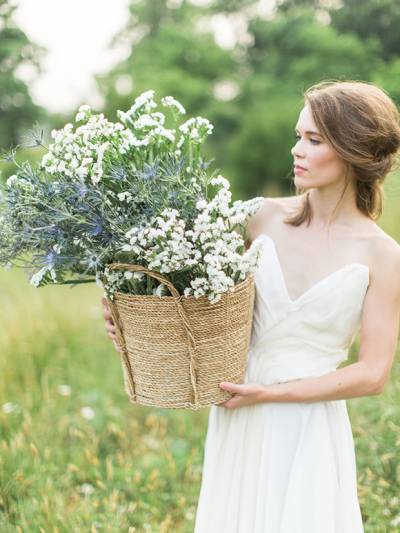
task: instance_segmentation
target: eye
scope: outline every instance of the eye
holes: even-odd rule
[[[321,142],[316,139],[314,139],[310,138],[310,142],[315,145],[321,144],[319,143]]]

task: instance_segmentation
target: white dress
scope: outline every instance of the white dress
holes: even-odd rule
[[[200,494],[197,509],[194,533],[360,533],[364,532],[358,498],[354,442],[345,399],[332,401],[264,403],[230,410],[216,405],[210,407]],[[369,267],[361,263],[351,263],[323,278],[294,301],[289,296],[274,242],[270,236],[261,233],[263,254],[260,264],[254,276],[256,289],[251,341],[244,383],[268,384],[321,375],[335,370],[348,356],[348,349],[359,329],[363,302],[369,283]]]

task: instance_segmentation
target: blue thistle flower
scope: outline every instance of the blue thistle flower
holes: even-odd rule
[[[137,171],[138,176],[142,179],[147,181],[148,180],[154,179],[157,175],[159,167],[159,166],[158,162],[153,165],[149,165],[148,163],[144,163],[144,169],[141,171]]]
[[[109,174],[110,178],[118,181],[126,179],[127,177],[124,167],[121,165],[113,165],[110,167]]]

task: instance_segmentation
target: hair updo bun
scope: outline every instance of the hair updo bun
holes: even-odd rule
[[[327,80],[312,86],[304,94],[304,103],[309,105],[314,120],[321,134],[346,164],[348,171],[355,183],[356,203],[359,210],[373,220],[381,216],[383,200],[383,182],[388,173],[393,170],[397,162],[400,145],[400,114],[394,102],[384,90],[370,83],[358,81],[331,81]],[[293,225],[299,225],[306,220],[310,221],[312,216],[311,208],[307,193],[302,211],[286,221]]]

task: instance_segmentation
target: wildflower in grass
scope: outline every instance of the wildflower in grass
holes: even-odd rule
[[[398,514],[395,518],[391,520],[390,525],[394,527],[400,526],[400,514]]]
[[[81,416],[87,420],[92,420],[95,416],[95,412],[91,407],[87,406],[83,407],[82,407],[80,411],[81,412]]]
[[[84,484],[80,485],[80,492],[86,496],[89,496],[95,492],[95,490],[94,486],[88,483],[82,483]]]
[[[62,384],[58,386],[57,390],[60,395],[65,396],[70,396],[72,391],[71,387],[69,385],[65,384]]]
[[[12,412],[15,411],[16,407],[16,405],[10,402],[9,402],[2,404],[2,408],[3,412],[7,414]]]

